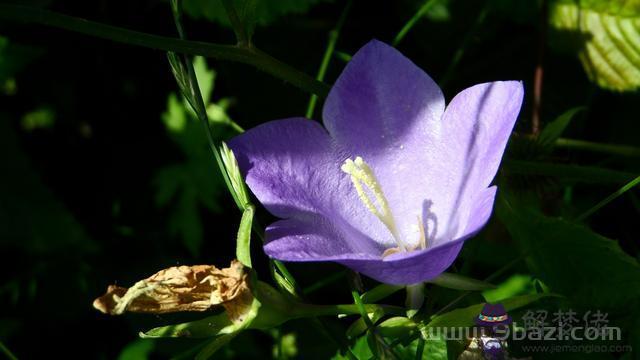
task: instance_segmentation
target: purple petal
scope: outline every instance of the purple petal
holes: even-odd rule
[[[318,226],[314,223],[331,224],[334,246],[348,248],[354,251],[381,254],[385,249],[370,239],[373,235],[386,240],[388,245],[391,241],[387,231],[376,218],[372,224],[367,219],[373,216],[362,205],[347,175],[340,170],[342,162],[336,145],[321,125],[316,122],[301,118],[293,118],[265,123],[242,134],[229,142],[229,146],[234,152],[249,188],[270,213],[281,218],[294,218],[308,227],[304,232],[314,241],[311,231]],[[346,222],[347,218],[355,221]]]
[[[497,171],[508,140],[521,107],[523,92],[522,83],[515,81],[506,81],[478,84],[459,93],[446,108],[442,121],[442,139],[433,145],[430,170],[439,175],[439,179],[432,179],[432,184],[438,184],[438,191],[429,193],[429,198],[443,205],[437,209],[437,214],[449,225],[444,234],[445,238],[454,238],[462,235],[467,221],[475,216],[467,201],[472,195],[486,188],[491,182]]]
[[[231,140],[228,144],[236,156],[241,170],[246,178],[246,183],[259,200],[273,215],[283,218],[295,216],[303,212],[314,213],[324,212],[328,204],[325,200],[341,188],[337,185],[342,177],[339,171],[340,164],[334,161],[332,154],[333,145],[331,139],[327,133],[318,123],[301,118],[292,118],[268,122],[256,127]],[[336,171],[329,171],[335,167]]]
[[[391,284],[412,284],[428,280],[437,276],[448,268],[456,258],[465,240],[477,233],[489,219],[491,213],[497,187],[493,186],[481,192],[474,198],[473,217],[465,232],[465,236],[432,248],[406,253],[397,253],[384,258],[365,250],[364,252],[350,248],[350,244],[362,244],[367,242],[358,240],[346,242],[335,241],[345,236],[338,229],[329,222],[318,220],[308,222],[292,219],[279,221],[267,228],[267,243],[264,248],[266,252],[270,257],[285,261],[335,261],[379,281]]]
[[[427,217],[423,210],[428,207],[428,190],[443,191],[429,181],[429,147],[440,132],[440,120],[444,110],[444,98],[437,84],[419,68],[395,49],[374,39],[356,53],[334,85],[326,101],[323,112],[324,124],[338,144],[344,149],[349,157],[361,156],[373,169],[395,215],[395,220],[402,237],[416,244],[419,238],[418,217]]]

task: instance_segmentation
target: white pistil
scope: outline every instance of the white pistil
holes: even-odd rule
[[[397,231],[396,224],[386,198],[371,168],[366,164],[362,158],[358,156],[355,160],[347,159],[344,163],[341,168],[345,173],[349,174],[360,199],[370,212],[374,214],[388,229],[397,243],[399,251],[407,251],[408,248],[401,239]],[[372,199],[362,186],[364,185],[373,195],[374,199]],[[422,238],[424,238],[424,230],[422,230]],[[390,255],[386,253],[391,249],[386,249],[385,254]]]

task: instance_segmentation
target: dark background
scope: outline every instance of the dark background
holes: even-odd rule
[[[110,42],[51,28],[0,21],[0,35],[7,37],[13,50],[2,55],[19,65],[12,73],[16,88],[0,95],[0,283],[0,340],[20,358],[53,357],[114,359],[143,330],[185,318],[181,316],[104,316],[90,306],[111,282],[126,286],[159,270],[173,265],[203,263],[224,266],[233,258],[239,213],[217,176],[210,157],[211,180],[213,209],[198,204],[195,220],[176,220],[176,199],[163,206],[158,206],[158,174],[161,169],[186,162],[188,157],[160,120],[167,107],[167,95],[178,90],[163,52]],[[454,1],[449,4],[450,18],[445,21],[421,20],[397,48],[439,82],[455,54],[468,37],[461,62],[452,70],[450,80],[443,89],[448,100],[465,87],[481,82],[505,79],[523,79],[526,97],[517,128],[523,134],[530,132],[533,75],[538,54],[539,8],[535,2],[496,2],[480,27],[468,36],[484,3],[472,1]],[[564,54],[546,46],[542,117],[543,125],[570,108],[584,104],[589,109],[575,118],[565,136],[598,142],[638,145],[638,93],[619,94],[599,89],[588,80],[575,54]],[[234,98],[227,114],[245,128],[274,119],[305,115],[309,94],[248,66],[209,59],[207,64],[217,72],[212,99]],[[260,49],[313,76],[319,66],[329,33],[344,7],[343,1],[317,3],[305,13],[286,14],[256,28],[254,42]],[[42,5],[59,12],[135,30],[168,36],[176,36],[168,3],[161,1],[74,1],[55,0]],[[410,1],[355,1],[338,41],[337,50],[351,54],[373,37],[388,43],[422,3]],[[469,242],[456,264],[474,277],[483,278],[516,256],[516,247],[495,217],[483,233]],[[633,197],[620,198],[592,217],[589,223],[594,230],[617,241],[634,258],[638,253],[638,207]],[[549,205],[549,214],[560,215],[582,212],[619,187],[615,184],[575,184],[570,207],[557,207],[568,190],[553,179],[520,179]],[[554,161],[598,165],[638,173],[638,159],[561,150],[553,154]],[[302,321],[286,325],[281,332],[297,332],[299,356],[325,358],[337,351]],[[214,22],[186,17],[185,26],[190,39],[233,44],[233,30]],[[237,357],[270,356],[274,333],[246,332],[231,346]],[[299,282],[305,287],[342,268],[329,264],[291,265]],[[350,303],[348,283],[340,281],[310,295],[310,300],[320,303]],[[54,113],[53,125],[27,130],[23,124],[24,115],[43,107]],[[188,228],[193,221],[203,226],[202,243],[190,248],[183,235],[170,229],[173,220]],[[164,358],[194,344],[184,341],[162,342],[155,347],[154,356]],[[255,241],[254,256],[261,279],[268,280],[266,261]],[[344,65],[344,60],[333,59],[325,82],[331,83]],[[511,143],[509,157],[528,158],[527,145],[515,146]],[[468,259],[477,251],[493,254],[492,261]],[[194,140],[208,157],[204,135],[198,132]],[[262,210],[258,215],[265,224],[271,218]],[[349,323],[334,321],[338,332]],[[527,272],[524,263],[511,271]],[[234,132],[220,130],[219,137],[227,137]]]

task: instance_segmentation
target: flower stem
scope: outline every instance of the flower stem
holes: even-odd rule
[[[440,81],[440,86],[443,88],[448,84],[465,52],[471,42],[474,38],[474,36],[484,22],[489,12],[490,8],[491,1],[487,0],[486,1],[484,6],[476,18],[476,20],[465,36],[461,44],[455,52],[451,61]]]
[[[230,22],[235,32],[237,40],[239,46],[250,46],[250,39],[248,34],[247,34],[245,26],[242,24],[232,0],[221,0],[224,7]]]
[[[393,40],[392,44],[394,47],[398,45],[407,34],[414,26],[426,13],[436,2],[438,0],[426,0],[419,10],[408,20]]]
[[[329,86],[253,47],[215,44],[195,41],[187,41],[175,38],[161,36],[135,31],[87,20],[37,8],[16,5],[0,4],[0,19],[45,25],[113,41],[143,47],[192,55],[200,55],[213,58],[247,64],[257,68],[276,77],[284,80],[305,91],[323,98],[328,94]]]
[[[598,203],[582,214],[576,218],[577,221],[581,221],[585,219],[590,216],[609,203],[633,188],[640,183],[640,175],[634,179]]]
[[[334,52],[336,43],[343,25],[346,20],[347,16],[352,4],[352,0],[349,0],[341,14],[334,28],[329,33],[329,40],[317,75],[315,80],[323,81],[329,64]],[[318,95],[312,94],[307,108],[306,117],[310,119],[312,118],[318,98]]]
[[[608,144],[592,142],[582,140],[563,138],[558,138],[555,143],[555,147],[561,147],[607,154],[612,155],[617,155],[629,157],[640,157],[640,148],[626,145]]]
[[[18,358],[3,344],[0,340],[0,352],[4,354],[9,360],[18,360]]]

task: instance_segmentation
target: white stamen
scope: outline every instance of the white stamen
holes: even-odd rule
[[[398,245],[398,248],[406,252],[408,248],[402,241],[397,231],[396,224],[386,198],[371,168],[366,164],[362,158],[358,156],[355,160],[347,159],[344,163],[341,168],[345,173],[349,174],[360,199],[370,212],[374,214],[387,228],[390,232]],[[372,194],[375,199],[375,203],[364,189],[363,184]]]

